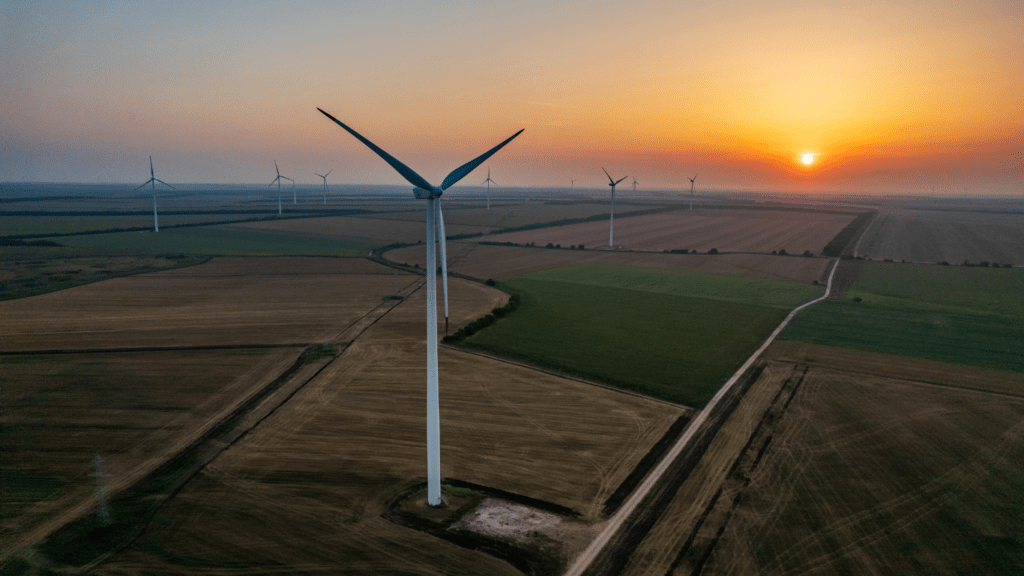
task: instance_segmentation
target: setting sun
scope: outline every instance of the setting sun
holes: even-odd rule
[[[811,164],[814,160],[814,154],[810,153],[806,153],[802,155],[802,162],[806,165],[807,165]]]

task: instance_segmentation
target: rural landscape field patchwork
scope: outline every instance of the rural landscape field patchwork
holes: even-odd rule
[[[766,206],[740,196],[690,208],[681,199],[634,199],[617,214],[616,249],[607,248],[607,205],[589,197],[573,201],[541,193],[523,200],[465,198],[446,204],[449,286],[437,294],[440,377],[441,474],[449,507],[432,511],[422,503],[425,477],[425,269],[422,212],[402,203],[332,200],[324,209],[312,195],[277,219],[276,198],[220,200],[155,232],[135,230],[116,202],[23,201],[44,216],[20,216],[4,229],[0,257],[2,502],[0,545],[4,574],[410,573],[429,574],[558,574],[573,570],[622,509],[630,512],[583,569],[585,574],[1017,573],[1024,568],[1020,463],[1024,458],[1023,275],[997,239],[981,241],[967,266],[945,247],[925,258],[900,239],[900,214],[916,214],[912,198],[902,210],[800,203]],[[811,302],[742,373],[738,370],[795,308]],[[630,501],[668,453],[673,455],[645,497]],[[971,233],[987,229],[969,212],[961,220]],[[988,219],[994,231],[1020,215]]]

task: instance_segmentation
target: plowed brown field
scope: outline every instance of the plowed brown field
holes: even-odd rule
[[[627,574],[899,574],[1018,574],[1022,567],[1024,501],[1018,496],[1024,489],[1019,467],[1024,458],[1024,398],[1004,395],[1007,385],[992,371],[972,381],[975,391],[957,387],[957,374],[938,375],[936,362],[903,362],[904,358],[780,342],[766,353],[772,370],[793,367],[792,361],[811,360],[789,403],[776,402],[772,418],[763,419],[757,442],[747,449],[743,471],[724,478],[735,448],[748,438],[766,397],[752,388],[676,496],[672,504],[630,558]],[[705,506],[717,487],[725,488],[712,509]],[[699,522],[710,524],[695,541],[690,540]],[[899,377],[886,377],[885,361]],[[1020,385],[1019,375],[1003,373]],[[940,386],[925,382],[945,378]],[[996,392],[983,390],[988,382]]]
[[[96,349],[181,346],[303,343],[327,341],[380,303],[383,296],[392,294],[418,278],[360,259],[308,258],[223,258],[195,267],[109,280],[43,295],[0,303],[4,329],[0,337],[0,351]]]
[[[410,243],[425,240],[425,212],[419,210],[420,218],[407,220],[376,218],[342,217],[307,218],[233,224],[229,226],[312,237],[365,240],[384,244],[399,242]],[[489,232],[493,228],[481,226],[469,226],[455,223],[449,224],[446,219],[446,236]]]
[[[478,278],[504,279],[534,271],[587,263],[623,264],[703,272],[737,274],[776,279],[791,280],[809,284],[816,280],[824,281],[829,263],[827,259],[748,254],[692,255],[654,253],[642,253],[584,250],[569,250],[481,245],[471,240],[463,242],[448,242],[449,270]],[[426,255],[423,246],[413,246],[386,252],[384,256],[392,261],[424,266]]]
[[[386,501],[425,477],[424,293],[422,288],[374,325],[323,372],[264,423],[221,456],[161,511],[161,518],[140,542],[101,567],[106,574],[183,573],[217,565],[257,573],[286,565],[291,573],[320,571],[368,574],[414,571],[425,574],[516,574],[515,569],[489,556],[390,523],[380,517]],[[680,414],[684,408],[582,383],[482,356],[444,347],[440,351],[442,476],[475,482],[570,507],[593,520],[607,497]],[[467,295],[458,304],[460,320],[476,317],[505,300],[503,293],[453,278],[452,292]]]
[[[629,249],[655,251],[678,249],[697,250],[703,252],[715,247],[718,251],[760,252],[768,253],[784,249],[791,254],[802,254],[806,249],[818,255],[826,244],[853,219],[854,215],[821,214],[808,212],[737,210],[682,211],[617,219],[615,223],[615,242]],[[539,246],[551,243],[566,247],[583,244],[591,249],[607,245],[609,223],[605,220],[593,222],[488,236],[489,241],[525,244],[532,242]]]
[[[876,260],[889,259],[916,262],[936,262],[945,261],[951,264],[961,264],[966,260],[976,264],[983,261],[1024,265],[1024,214],[1009,214],[899,209],[882,210],[865,234],[858,247],[857,255],[869,257]]]

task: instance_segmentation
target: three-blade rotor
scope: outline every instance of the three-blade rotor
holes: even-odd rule
[[[618,183],[620,183],[627,178],[629,176],[625,176],[617,181],[612,178],[602,166],[602,169],[605,173],[608,178],[610,183],[609,186],[615,187]]]
[[[175,187],[166,183],[161,180],[155,178],[152,158],[153,157],[149,156],[151,171],[151,178],[144,183],[140,185],[133,190],[134,191],[138,190],[146,186],[151,184],[155,193],[155,183],[160,183],[173,189],[177,189]]]
[[[439,187],[433,186],[425,179],[403,163],[322,109],[316,108],[323,114],[336,123],[372,150],[385,161],[413,186],[433,193],[431,197],[438,197],[446,190],[471,172],[521,133],[523,128],[487,152],[454,170],[447,176]]]

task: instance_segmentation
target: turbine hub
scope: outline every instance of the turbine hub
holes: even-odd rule
[[[443,191],[438,188],[436,188],[429,190],[419,187],[415,187],[413,190],[414,196],[418,199],[428,199],[437,198],[442,195]]]

